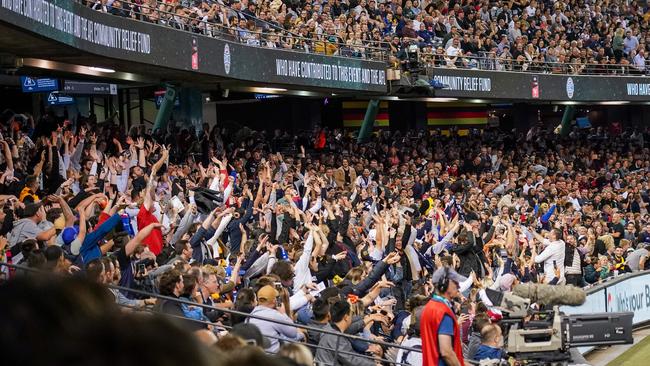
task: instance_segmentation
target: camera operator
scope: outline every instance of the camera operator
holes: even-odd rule
[[[459,295],[459,283],[465,279],[448,267],[442,267],[433,273],[432,280],[436,285],[436,292],[423,311],[421,322],[421,332],[423,352],[423,366],[437,366],[441,365],[450,366],[464,365],[460,331],[451,301]]]

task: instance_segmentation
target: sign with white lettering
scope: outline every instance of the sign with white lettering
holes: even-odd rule
[[[646,271],[645,273],[640,273],[628,274],[617,277],[594,288],[587,290],[586,302],[580,306],[564,306],[560,307],[561,311],[567,314],[588,314],[610,312],[634,312],[633,324],[636,325],[650,321],[650,285],[648,280],[650,279],[650,272]],[[579,351],[583,353],[594,347],[580,347]]]
[[[57,91],[59,88],[59,84],[57,79],[49,78],[37,78],[26,76],[21,76],[20,79],[23,93],[42,92]]]
[[[349,83],[373,85],[385,85],[386,76],[384,70],[367,68],[362,65],[354,66],[339,65],[336,58],[332,58],[331,61],[319,63],[315,62],[296,60],[280,59],[276,59],[276,76],[293,78],[344,82]]]
[[[45,0],[1,0],[2,8],[9,10],[16,14],[27,18],[33,22],[47,26],[63,34],[98,45],[110,48],[146,54],[151,53],[150,35],[132,30],[125,27],[117,27],[85,17],[75,12],[71,2],[64,1],[55,3]]]
[[[63,92],[70,94],[101,95],[117,95],[117,84],[102,83],[84,82],[72,81],[66,80],[64,84]]]
[[[444,90],[477,92],[484,92],[488,93],[492,91],[492,83],[491,78],[487,77],[452,76],[439,75],[435,75],[433,79],[445,86]]]
[[[650,272],[640,274],[636,273],[617,277],[595,288],[589,290],[584,304],[580,306],[562,306],[560,310],[568,314],[582,314],[612,312],[634,312],[633,324],[639,324],[650,320],[650,284],[648,280],[650,279]]]
[[[48,94],[47,103],[52,106],[65,105],[71,105],[75,103],[75,101],[73,97],[61,94],[54,92]]]
[[[618,76],[614,77],[600,76],[578,75],[534,74],[533,73],[451,69],[436,68],[431,70],[433,74],[433,80],[445,87],[434,90],[435,96],[442,97],[523,100],[562,101],[566,100],[587,102],[594,101],[650,101],[650,84],[643,78],[636,76]]]
[[[627,95],[630,96],[649,96],[650,98],[650,83],[627,83]]]
[[[193,33],[95,11],[72,0],[0,0],[0,21],[60,44],[81,51],[118,60],[134,62],[184,71],[269,84],[281,84],[329,89],[358,90],[382,93],[387,91],[385,70],[386,63],[353,58],[304,53],[290,50],[257,47]],[[152,76],[161,77],[152,70]]]

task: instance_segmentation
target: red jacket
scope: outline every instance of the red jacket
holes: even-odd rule
[[[430,300],[425,307],[422,314],[421,323],[421,333],[423,356],[423,366],[438,366],[441,358],[438,347],[438,329],[445,313],[452,318],[454,334],[453,339],[453,348],[459,361],[461,366],[465,366],[462,351],[461,336],[456,317],[451,310],[445,303],[438,301]]]
[[[318,150],[323,149],[326,145],[326,140],[325,133],[324,131],[320,131],[316,139],[314,146],[314,148]]]
[[[152,231],[150,235],[145,238],[142,243],[149,247],[150,251],[156,256],[160,254],[164,245],[162,231],[158,227]],[[153,213],[149,211],[145,208],[144,204],[142,204],[138,213],[137,217],[137,222],[138,230],[141,230],[145,227],[152,223],[158,223],[158,220]]]

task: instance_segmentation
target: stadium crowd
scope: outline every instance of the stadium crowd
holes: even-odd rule
[[[196,0],[131,0],[84,0],[85,4],[95,10],[169,26],[187,31],[244,42],[250,45],[297,50],[316,53],[386,60],[387,53],[395,65],[407,63],[409,45],[418,45],[420,62],[436,66],[562,73],[645,73],[650,41],[648,7],[636,1],[606,0],[591,1],[575,0],[561,2],[530,0],[491,1],[487,0],[440,1],[416,0],[395,1],[389,0],[285,0],[232,0],[228,1]]]
[[[619,128],[574,131],[566,138],[537,126],[523,135],[489,129],[465,137],[444,137],[435,131],[401,132],[380,131],[366,144],[360,144],[343,131],[321,130],[295,137],[283,131],[232,131],[207,126],[198,134],[172,126],[153,134],[140,125],[126,134],[117,125],[98,123],[92,117],[71,123],[48,114],[36,121],[30,116],[6,111],[1,115],[0,256],[2,261],[75,278],[82,277],[110,289],[109,301],[124,307],[164,313],[220,353],[239,355],[240,350],[256,347],[291,358],[297,364],[375,365],[379,357],[411,365],[462,364],[462,359],[505,358],[498,312],[485,295],[485,288],[508,291],[519,282],[587,286],[630,271],[648,268],[646,245],[650,242],[647,132]],[[4,279],[15,278],[0,291],[0,315],[11,325],[0,337],[33,340],[2,352],[6,360],[45,357],[48,352],[27,352],[27,344],[36,342],[29,334],[40,320],[53,323],[50,312],[26,318],[31,307],[80,293],[78,285],[63,285],[63,294],[23,280],[33,276],[27,269],[1,267]],[[90,304],[106,306],[106,297],[63,300],[69,307],[59,310],[67,316],[94,319],[100,314]],[[378,340],[422,350],[422,337],[457,337],[463,342],[423,349],[423,353],[363,341]],[[54,329],[84,338],[79,320]],[[428,304],[443,304],[447,311],[435,318],[427,309]],[[58,352],[79,352],[42,340]],[[106,323],[106,332],[117,332],[117,323]],[[6,299],[25,298],[24,308]],[[349,340],[335,335],[342,332],[360,337]]]

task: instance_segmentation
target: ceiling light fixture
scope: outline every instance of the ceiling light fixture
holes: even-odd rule
[[[283,88],[279,88],[261,87],[256,87],[252,88],[254,92],[259,93],[265,93],[269,94],[276,93],[287,92],[288,90]]]
[[[426,100],[424,101],[431,102],[447,102],[458,101],[458,98],[454,98],[438,97],[435,97],[431,98],[426,98]]]
[[[96,67],[92,66],[93,67],[88,67],[88,69],[93,71],[105,73],[113,73],[117,72],[113,69],[100,67]]]
[[[604,101],[598,104],[605,105],[622,105],[630,103],[627,101]]]

